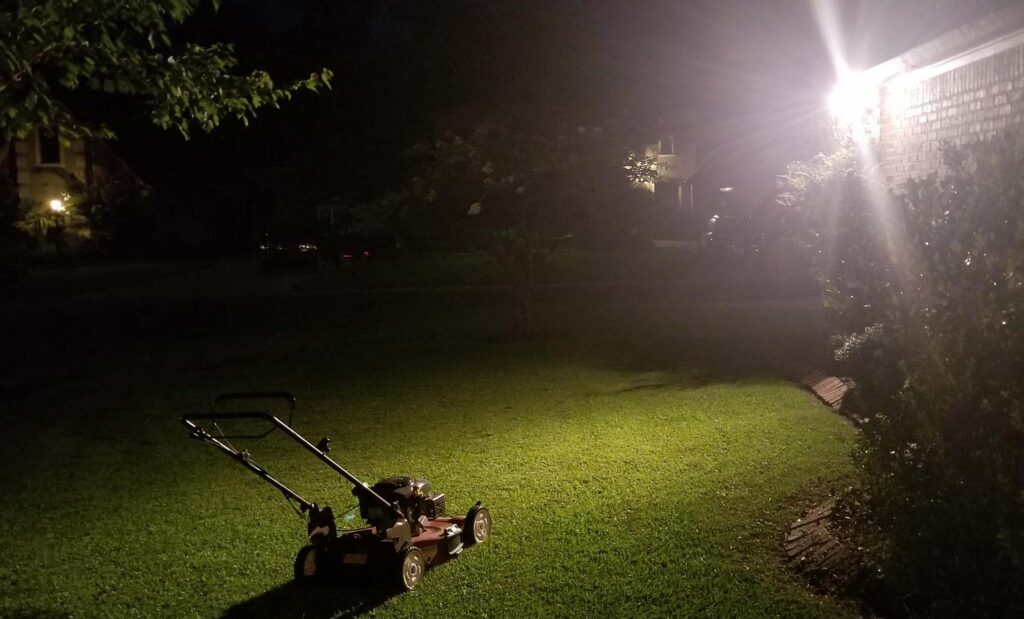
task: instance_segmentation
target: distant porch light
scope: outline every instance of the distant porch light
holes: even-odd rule
[[[63,213],[67,210],[63,201],[63,200],[55,198],[49,201],[49,207],[52,212],[57,213]]]
[[[724,186],[719,188],[719,192],[726,193],[731,192],[735,189],[734,188],[733,186]]]

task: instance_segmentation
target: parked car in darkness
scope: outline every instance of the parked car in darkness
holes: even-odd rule
[[[768,213],[763,212],[756,215],[713,215],[704,226],[701,239],[701,254],[707,263],[722,266],[734,266],[739,265],[756,266],[764,259],[769,246],[780,232],[778,222]]]
[[[388,235],[383,233],[377,234],[367,234],[351,231],[340,235],[337,241],[342,261],[387,257],[393,258],[396,250],[394,240]]]
[[[259,246],[259,254],[261,265],[264,271],[316,270],[320,264],[320,248],[313,238],[278,236],[267,234]]]

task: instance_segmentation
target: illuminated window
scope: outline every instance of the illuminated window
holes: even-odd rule
[[[44,165],[58,165],[62,164],[60,142],[56,135],[40,129],[37,133],[38,157],[38,163]]]

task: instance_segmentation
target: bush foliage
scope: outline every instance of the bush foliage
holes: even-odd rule
[[[801,240],[813,257],[817,279],[822,283],[836,350],[837,370],[856,381],[848,406],[864,420],[860,454],[876,518],[886,528],[888,573],[911,607],[930,614],[1008,615],[1024,611],[1024,381],[1024,329],[1024,135],[1009,134],[958,147],[946,146],[944,173],[906,182],[896,193],[881,190],[874,171],[860,164],[853,148],[790,167],[780,202],[799,215]]]

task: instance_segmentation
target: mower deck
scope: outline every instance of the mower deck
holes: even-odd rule
[[[390,571],[400,554],[391,543],[382,543],[373,526],[341,533],[336,539],[317,546],[309,546],[300,551],[296,564],[296,578],[318,576],[352,578],[369,576],[376,577],[382,571]],[[421,524],[423,530],[412,538],[410,544],[422,551],[425,569],[431,568],[459,555],[464,548],[462,526],[466,519],[463,515],[424,520]]]

